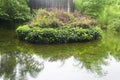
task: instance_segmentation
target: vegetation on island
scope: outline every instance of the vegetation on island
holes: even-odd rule
[[[37,75],[39,78],[39,73],[48,67],[52,68],[45,62],[55,63],[59,68],[65,64],[65,68],[61,68],[62,70],[66,69],[66,64],[71,67],[68,63],[71,63],[73,67],[76,70],[74,67],[78,67],[76,68],[82,70],[87,70],[87,72],[97,73],[101,76],[105,77],[106,75],[106,69],[103,67],[107,66],[107,69],[110,65],[114,65],[111,69],[115,72],[114,70],[114,66],[118,66],[119,65],[114,64],[110,64],[116,62],[120,63],[120,42],[119,44],[120,36],[120,0],[73,0],[75,5],[75,11],[71,13],[65,12],[64,10],[48,9],[33,10],[33,14],[30,13],[30,9],[28,3],[29,0],[0,0],[0,45],[1,43],[0,50],[0,62],[1,64],[0,69],[1,67],[0,74],[0,79],[7,80],[15,80],[15,79],[19,80],[23,80],[29,78],[31,78],[27,76],[29,75],[35,79]],[[16,24],[16,22],[20,22],[20,26],[17,26],[16,33],[15,35],[15,32],[10,24],[12,21],[12,24]],[[53,45],[36,45],[37,43],[40,44],[55,44]],[[72,58],[74,59],[73,64],[71,60],[67,62],[67,60]],[[33,44],[28,44],[25,42],[36,43],[35,45]],[[62,44],[60,43],[73,43],[71,44]],[[108,73],[109,75],[112,71],[109,70]],[[58,64],[59,61],[61,61],[61,65]],[[52,64],[53,70],[54,68],[54,64]],[[75,72],[71,69],[72,73],[74,73]],[[21,40],[19,40],[15,39],[17,38]],[[61,45],[55,45],[57,44],[61,44]],[[89,43],[84,43],[84,42],[88,42]],[[115,60],[111,59],[114,58]],[[104,30],[106,31],[101,31]]]
[[[101,1],[95,0],[73,0],[73,1],[75,5],[75,12],[73,13],[68,13],[63,11],[51,10],[51,9],[47,11],[45,10],[34,10],[35,12],[35,14],[31,14],[30,11],[29,4],[29,0],[0,0],[0,20],[13,21],[24,21],[29,20],[29,22],[23,26],[23,29],[28,29],[24,27],[25,26],[26,26],[31,29],[36,30],[35,28],[39,29],[40,30],[44,28],[46,28],[49,30],[54,29],[55,31],[58,30],[58,32],[63,30],[64,33],[64,28],[67,32],[70,29],[77,29],[77,30],[82,28],[84,30],[88,30],[97,26],[103,29],[110,29],[115,30],[119,32],[120,30],[120,0],[99,0]],[[17,29],[17,33],[18,31],[18,30],[22,28],[21,27]],[[30,38],[27,38],[23,40],[26,40]],[[88,41],[90,40],[86,40],[84,41]],[[29,42],[33,42],[35,41],[31,41]],[[94,32],[96,30],[95,28]],[[32,32],[31,34],[33,35]],[[68,30],[66,30],[67,28]],[[36,34],[35,32],[34,34]],[[19,34],[18,36],[20,36]],[[66,42],[65,40],[64,42]],[[49,43],[48,41],[47,43]],[[99,34],[99,31],[98,32]],[[75,41],[76,43],[76,40]]]
[[[62,10],[57,10],[52,9],[48,10],[40,10],[37,12],[35,17],[26,25],[25,25],[18,27],[16,31],[19,38],[19,39],[34,43],[61,43],[78,42],[84,42],[99,39],[101,38],[101,32],[100,28],[94,27],[97,25],[97,21],[94,20],[89,17],[82,15],[81,14],[77,12],[71,13],[66,12]]]
[[[61,43],[76,42],[84,42],[93,40],[100,39],[101,37],[101,32],[100,28],[92,28],[88,29],[78,28],[72,28],[68,27],[62,28],[38,28],[40,27],[31,28],[26,25],[18,27],[16,31],[19,38],[19,39],[34,43],[42,43],[40,44],[45,43]]]

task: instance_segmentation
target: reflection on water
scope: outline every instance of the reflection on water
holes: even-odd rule
[[[7,80],[11,79],[9,80],[26,80],[26,75],[28,75],[28,74],[33,77],[35,77],[37,73],[38,74],[42,69],[43,71],[44,67],[43,61],[38,61],[33,55],[21,53],[13,53],[15,54],[9,53],[5,53],[1,55],[0,68],[0,76],[4,78],[3,79]]]
[[[109,31],[104,33],[103,35],[103,39],[99,41],[95,41],[86,43],[78,43],[64,44],[54,45],[56,44],[48,45],[42,45],[28,44],[28,43],[17,40],[15,34],[14,30],[1,29],[0,32],[0,80],[119,80],[120,76],[119,78],[120,70],[119,72],[120,66],[120,62],[119,64],[120,58],[120,41],[119,43],[120,37],[120,33],[110,32]]]

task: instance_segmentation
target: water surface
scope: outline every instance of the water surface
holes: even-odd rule
[[[98,41],[94,41],[85,43],[79,43],[63,44],[59,44],[55,45],[55,44],[48,45],[32,44],[25,42],[20,41],[16,38],[15,34],[15,30],[11,29],[12,30],[8,30],[5,28],[1,28],[0,31],[0,80],[119,80],[120,78],[119,73],[120,75],[120,33],[111,32],[109,31],[105,31],[103,35],[103,39]]]

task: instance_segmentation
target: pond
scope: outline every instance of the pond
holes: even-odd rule
[[[120,75],[120,33],[113,32],[109,31],[104,31],[103,35],[103,39],[99,40],[100,41],[95,41],[83,43],[60,44],[54,45],[56,44],[46,45],[41,44],[43,45],[32,44],[25,42],[20,41],[16,38],[14,29],[8,30],[6,29],[8,28],[0,28],[0,80],[119,80],[120,78],[119,73]]]

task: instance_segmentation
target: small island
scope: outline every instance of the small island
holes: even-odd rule
[[[63,10],[51,9],[41,9],[37,11],[35,16],[25,25],[19,26],[16,30],[17,35],[20,40],[23,40],[32,43],[48,44],[55,43],[65,43],[82,42],[86,42],[99,39],[101,38],[101,32],[100,28],[96,27],[97,26],[97,22],[96,20],[89,17],[90,16],[83,15],[76,11],[71,13]]]

